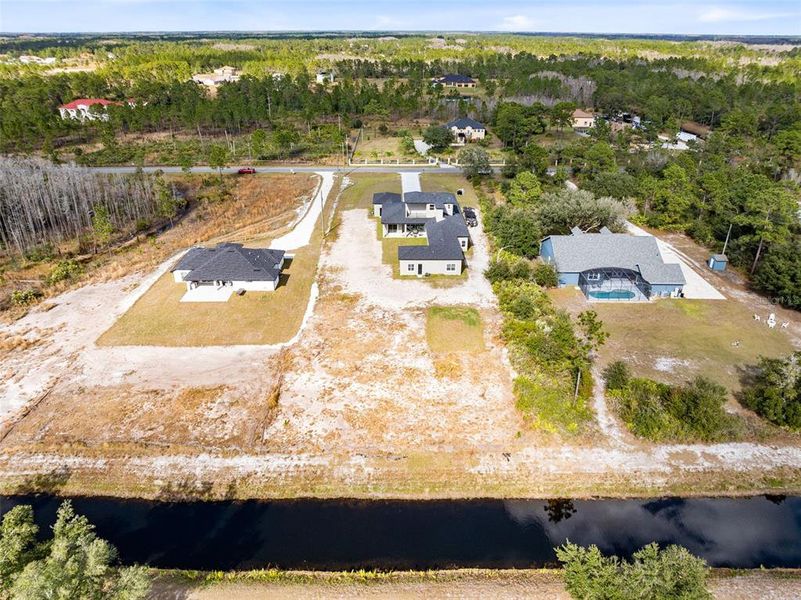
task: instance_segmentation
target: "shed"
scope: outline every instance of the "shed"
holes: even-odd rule
[[[727,266],[728,260],[727,256],[723,254],[715,254],[710,257],[708,261],[708,267],[714,271],[725,271]]]

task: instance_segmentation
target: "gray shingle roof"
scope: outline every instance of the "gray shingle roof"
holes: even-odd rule
[[[393,202],[401,202],[402,198],[401,194],[392,192],[378,192],[373,195],[372,204],[385,204]]]
[[[428,242],[427,245],[413,246],[398,246],[398,259],[403,260],[462,260],[464,255],[458,237],[469,237],[468,229],[461,214],[455,214],[437,222],[430,220],[426,225],[425,229]]]
[[[471,77],[463,75],[457,74],[447,74],[443,76],[435,79],[437,82],[446,83],[474,83],[474,81]]]
[[[651,236],[634,236],[626,234],[603,233],[599,234],[558,235],[550,236],[553,248],[555,266],[560,273],[578,273],[594,269],[613,268],[628,269],[639,272],[646,281],[652,284],[685,284],[685,279],[679,265],[664,263],[655,238]]]
[[[451,121],[446,124],[446,128],[451,128],[455,127],[458,129],[465,129],[470,126],[473,129],[485,129],[485,126],[481,123],[473,119],[465,117],[463,117]]]
[[[184,281],[272,281],[280,275],[282,262],[285,252],[281,250],[244,248],[241,244],[223,243],[212,249],[202,248],[192,248],[172,270],[183,270],[190,269],[189,273],[184,276]]]
[[[171,270],[171,272],[178,270],[191,270],[200,266],[209,260],[214,253],[216,249],[209,249],[201,247],[193,247],[185,253],[183,257],[178,262]]]
[[[416,224],[421,225],[426,223],[431,220],[427,218],[411,217],[406,217],[406,205],[400,201],[396,203],[392,203],[384,204],[381,213],[381,224]]]
[[[457,204],[455,196],[451,193],[447,192],[428,192],[417,191],[413,192],[407,192],[403,194],[403,201],[408,204],[433,204],[438,208],[444,208],[444,204]]]

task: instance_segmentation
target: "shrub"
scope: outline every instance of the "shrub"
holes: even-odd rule
[[[47,278],[48,284],[52,285],[65,280],[70,279],[80,273],[81,269],[79,265],[73,260],[66,260],[62,261],[59,261],[53,268]]]
[[[603,372],[603,376],[607,390],[617,390],[624,389],[628,384],[631,378],[628,366],[624,361],[614,361],[607,366]]]
[[[26,306],[35,302],[42,294],[37,290],[31,288],[23,290],[14,290],[11,294],[11,302],[16,306]]]
[[[796,430],[801,429],[801,352],[797,352],[784,359],[761,358],[752,377],[746,382],[742,396],[745,405],[767,420],[777,425],[789,427]]]
[[[485,221],[490,233],[496,237],[499,245],[504,249],[514,254],[530,258],[539,255],[539,243],[542,237],[540,225],[535,210],[530,207],[513,207],[506,205],[498,207],[491,211],[489,219]]]
[[[615,399],[618,412],[631,431],[641,437],[655,441],[690,441],[694,440],[711,441],[735,437],[738,432],[738,420],[723,409],[727,394],[725,387],[699,376],[682,386],[673,386],[643,378],[632,378],[621,388],[610,387],[610,394]]]
[[[488,269],[485,272],[485,276],[492,284],[497,281],[518,279],[531,280],[533,276],[534,272],[532,265],[527,259],[515,256],[508,253],[502,252],[495,258],[491,259]]]
[[[610,599],[625,600],[651,599],[656,600],[680,599],[687,600],[708,600],[713,597],[706,587],[709,569],[704,560],[690,554],[685,548],[673,545],[661,550],[655,543],[644,547],[634,554],[630,562],[621,560],[615,556],[604,557],[596,545],[584,548],[568,542],[556,550],[557,557],[564,565],[563,573],[567,590],[571,597],[580,600]]]
[[[540,262],[535,265],[533,271],[533,278],[537,284],[543,287],[554,287],[558,286],[558,274],[555,268],[549,264]]]
[[[39,262],[52,259],[55,254],[55,250],[51,244],[47,243],[35,246],[24,253],[25,259],[31,262]]]

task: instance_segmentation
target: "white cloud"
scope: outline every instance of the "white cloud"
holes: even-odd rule
[[[733,22],[745,22],[760,21],[793,16],[793,13],[769,13],[753,10],[714,6],[703,11],[698,14],[698,21],[708,23]]]
[[[504,17],[500,25],[500,29],[511,31],[528,31],[533,30],[535,24],[535,20],[525,15],[514,15]]]

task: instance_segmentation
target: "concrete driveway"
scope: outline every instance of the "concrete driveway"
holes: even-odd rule
[[[683,289],[685,298],[692,299],[719,300],[727,299],[705,279],[690,266],[690,260],[683,254],[670,244],[656,237],[657,244],[665,262],[679,264],[686,281]],[[627,228],[631,234],[639,236],[650,236],[651,234],[632,223],[626,222]]]

